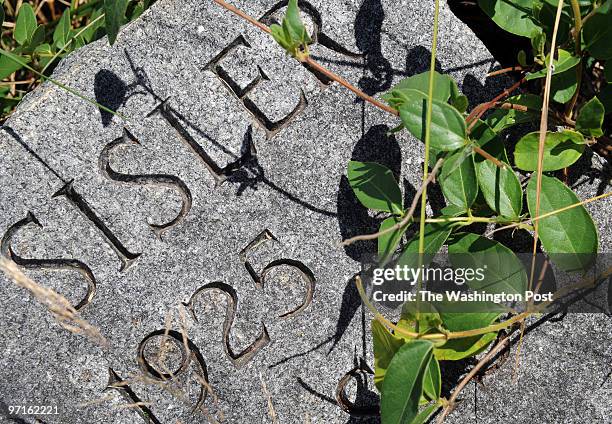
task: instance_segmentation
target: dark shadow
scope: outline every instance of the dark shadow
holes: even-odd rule
[[[487,48],[495,59],[504,67],[507,67],[516,65],[518,51],[523,50],[530,55],[531,49],[530,40],[526,37],[522,37],[509,33],[502,29],[489,18],[482,10],[479,6],[477,0],[448,0],[447,2],[452,12],[471,29]]]
[[[405,63],[406,63],[405,72],[407,76],[410,76],[429,71],[431,59],[431,53],[428,48],[421,46],[415,46],[408,51]],[[440,63],[436,58],[435,68],[437,72],[443,73],[443,71]]]
[[[600,160],[601,165],[601,169],[593,167],[592,162],[594,158],[598,158],[591,149],[586,149],[578,161],[571,166],[568,170],[567,184],[574,190],[585,184],[592,185],[597,182],[597,189],[595,195],[600,195],[605,193],[612,184],[610,182],[612,178],[612,166],[608,160]],[[557,175],[557,177],[563,180],[563,175]]]
[[[94,81],[94,90],[96,102],[115,112],[124,104],[128,91],[128,87],[117,75],[110,71],[105,69],[102,69],[96,73]],[[102,123],[106,128],[111,122],[114,115],[109,112],[100,108],[99,108]]]
[[[363,234],[373,233],[378,230],[382,219],[371,217],[369,211],[359,202],[352,189],[346,176],[341,176],[337,197],[338,222],[342,239],[346,239]],[[370,128],[367,132],[355,145],[351,160],[366,162],[375,162],[390,168],[397,178],[401,170],[401,152],[395,137],[386,135],[389,129],[386,125],[377,125]],[[344,247],[346,254],[354,260],[359,261],[367,257],[373,258],[377,251],[377,241],[360,241]]]
[[[485,83],[483,84],[475,77],[471,74],[467,74],[464,78],[463,82],[461,86],[461,90],[466,97],[468,97],[470,109],[480,104],[491,100],[495,94],[503,92],[503,90],[512,85],[512,82],[509,78],[501,76],[495,77],[489,77],[485,79]],[[493,68],[491,66],[489,70],[490,72]]]
[[[363,0],[356,17],[354,27],[357,48],[364,54],[364,75],[360,80],[358,84],[361,89],[369,95],[371,95],[388,90],[391,86],[394,72],[389,61],[383,56],[382,51],[381,31],[385,17],[383,6],[380,0]]]
[[[334,334],[317,345],[303,352],[288,356],[269,366],[269,368],[273,368],[277,366],[298,358],[304,357],[328,344],[332,344],[329,349],[327,355],[331,354],[341,340],[353,319],[361,304],[361,300],[356,287],[354,278],[351,278],[346,285],[342,296],[342,300]]]

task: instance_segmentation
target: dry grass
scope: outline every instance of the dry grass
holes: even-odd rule
[[[109,343],[98,328],[80,317],[78,312],[65,297],[51,289],[41,286],[28,277],[19,269],[15,263],[4,258],[0,258],[0,269],[18,286],[26,289],[42,304],[47,308],[61,327],[75,334],[87,337],[94,342],[105,348],[109,348]]]

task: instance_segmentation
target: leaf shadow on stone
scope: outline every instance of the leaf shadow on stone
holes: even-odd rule
[[[399,145],[394,136],[388,136],[389,127],[382,125],[375,125],[369,129],[355,145],[352,155],[351,160],[363,162],[374,162],[388,167],[397,178],[401,171],[401,153]],[[342,239],[347,239],[359,235],[377,232],[383,219],[371,216],[368,210],[358,200],[349,184],[347,177],[343,175],[340,181],[337,198],[338,223]],[[373,257],[377,251],[377,240],[360,241],[344,247],[346,254],[355,261]]]
[[[131,95],[129,92],[135,87],[132,85],[128,85],[110,70],[102,69],[96,73],[94,80],[94,91],[96,102],[106,107],[115,112],[123,105]],[[99,108],[101,121],[104,127],[110,126],[114,114]]]
[[[468,26],[483,43],[493,56],[503,67],[507,67],[516,65],[518,52],[522,49],[530,55],[531,49],[530,41],[528,38],[515,35],[503,30],[483,11],[475,0],[448,0],[448,5],[453,14]]]
[[[597,184],[596,195],[604,194],[611,185],[612,175],[612,166],[609,161],[604,159],[600,160],[601,168],[594,167],[592,161],[599,158],[589,149],[586,148],[580,159],[569,168],[568,177],[568,185],[574,190],[584,185],[590,185]],[[557,176],[563,179],[562,172],[559,172]]]
[[[391,86],[394,74],[391,64],[382,54],[382,29],[385,17],[384,9],[380,0],[363,0],[356,16],[354,27],[356,44],[358,49],[364,54],[364,75],[357,84],[366,94],[371,95],[388,90]]]

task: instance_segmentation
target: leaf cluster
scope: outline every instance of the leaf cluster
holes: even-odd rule
[[[58,2],[43,2],[39,0],[21,2],[12,0],[4,0],[0,14],[0,23],[6,23],[7,28],[1,34],[0,79],[5,82],[0,86],[0,112],[3,118],[7,116],[19,102],[25,94],[36,86],[37,76],[28,67],[48,76],[60,59],[85,45],[108,35],[109,42],[113,44],[116,39],[120,26],[139,17],[155,0],[92,0],[80,1],[74,0],[68,5]]]

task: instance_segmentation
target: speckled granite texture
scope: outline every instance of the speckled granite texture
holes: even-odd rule
[[[350,416],[334,404],[337,382],[360,361],[373,366],[368,313],[364,312],[351,279],[358,270],[360,254],[372,252],[374,245],[365,243],[345,249],[337,246],[340,239],[375,229],[380,221],[358,204],[344,175],[349,159],[384,162],[400,175],[406,198],[411,199],[421,175],[422,145],[405,132],[391,138],[385,135],[397,122],[335,84],[329,85],[286,55],[271,39],[210,1],[159,0],[148,12],[122,30],[114,47],[101,40],[67,57],[52,76],[126,116],[126,126],[140,144],[129,139],[109,145],[123,133],[124,122],[47,83],[28,95],[0,133],[0,230],[3,234],[31,211],[43,227],[30,223],[16,230],[10,245],[19,256],[30,259],[76,258],[92,270],[98,290],[81,315],[99,328],[111,343],[107,350],[61,329],[33,298],[1,276],[0,399],[4,404],[59,405],[60,415],[42,417],[46,423],[137,423],[143,421],[117,390],[104,391],[112,368],[162,423],[202,423],[209,418],[190,412],[199,395],[198,364],[204,363],[212,392],[203,402],[209,413],[230,423],[271,422],[268,401],[272,402],[280,423],[344,423],[377,422]],[[513,359],[474,390],[450,417],[450,423],[611,422],[611,319],[603,315],[574,315],[536,328],[524,341],[517,384],[511,381]],[[400,79],[428,69],[433,6],[424,1],[313,1],[305,7],[307,24],[318,36],[311,55],[373,95],[379,95]],[[232,350],[238,354],[260,336],[265,323],[270,341],[240,368],[236,368],[224,350],[223,329],[227,300],[220,291],[204,293],[195,304],[196,320],[186,316],[187,335],[201,355],[176,377],[180,397],[138,380],[137,347],[147,335],[163,328],[169,310],[175,310],[172,329],[180,330],[177,308],[202,285],[221,281],[236,290],[237,312],[228,338]],[[484,78],[495,63],[482,44],[443,4],[438,68],[455,76],[473,106],[500,90],[506,82]],[[86,279],[73,269],[59,269],[56,262],[26,274],[76,303],[86,295]],[[276,263],[262,287],[256,285],[241,260],[240,251],[266,228],[277,238],[261,245],[249,258],[256,272]],[[610,247],[610,200],[588,205],[598,224],[603,249]],[[350,383],[348,394],[360,406],[376,405],[379,399],[371,381]],[[576,191],[585,198],[601,189],[599,158],[587,158],[594,179],[581,178]],[[233,3],[257,18],[276,8],[275,1],[238,1]],[[182,140],[162,113],[148,115],[166,98],[169,112],[190,137]],[[312,302],[296,314],[279,319],[283,313],[299,307],[307,296],[308,272],[316,279]],[[179,368],[178,343],[168,354],[169,369]],[[149,224],[166,224],[179,218],[159,239]],[[238,168],[223,184],[215,184],[224,169]],[[52,197],[72,180],[72,191]],[[431,208],[438,210],[441,202],[435,198]],[[161,338],[152,336],[151,350]],[[120,271],[123,261],[132,265]]]

